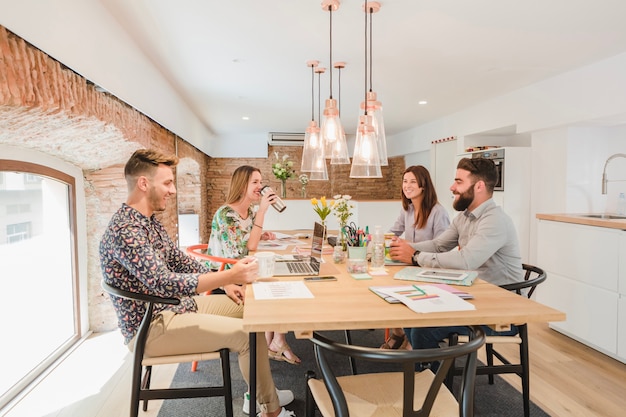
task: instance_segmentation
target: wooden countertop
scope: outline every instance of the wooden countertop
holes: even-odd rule
[[[538,214],[535,216],[539,219],[578,224],[615,229],[626,230],[626,219],[611,219],[587,217],[589,215],[583,214],[557,213],[559,214]]]

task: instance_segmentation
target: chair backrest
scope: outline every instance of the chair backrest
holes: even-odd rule
[[[315,332],[310,340],[314,343],[316,359],[323,379],[332,401],[336,417],[348,417],[349,414],[345,396],[323,351],[328,351],[366,361],[381,362],[401,364],[404,382],[403,387],[403,417],[429,416],[438,393],[447,374],[455,359],[462,356],[466,356],[466,362],[463,374],[463,381],[459,401],[460,416],[473,416],[473,406],[474,385],[477,355],[477,350],[484,345],[486,339],[484,332],[480,326],[470,326],[471,340],[466,344],[431,349],[409,350],[390,350],[343,344],[329,339]],[[415,410],[414,398],[415,386],[415,363],[440,361],[440,366],[433,380],[423,403],[419,409]]]
[[[214,264],[220,264],[218,271],[222,271],[227,264],[232,264],[237,263],[238,259],[219,257],[206,254],[208,248],[208,244],[198,244],[189,246],[185,249],[187,254],[198,259],[205,260],[209,261]]]
[[[501,288],[512,291],[515,291],[517,294],[522,295],[522,289],[528,289],[526,295],[529,299],[535,290],[537,285],[545,281],[547,277],[547,273],[542,269],[538,267],[532,265],[526,264],[522,264],[523,268],[525,272],[524,281],[516,283],[510,284],[501,285]]]
[[[141,359],[143,355],[146,341],[155,303],[174,305],[180,304],[180,300],[176,298],[165,298],[157,296],[128,291],[112,286],[102,279],[101,284],[102,288],[109,294],[125,298],[148,303],[145,314],[135,337],[135,356]]]

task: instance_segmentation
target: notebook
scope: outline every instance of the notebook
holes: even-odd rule
[[[311,256],[293,260],[282,260],[278,259],[275,264],[274,276],[304,276],[319,275],[325,229],[320,223],[316,222],[314,225],[311,248]]]

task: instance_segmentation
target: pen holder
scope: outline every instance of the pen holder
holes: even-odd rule
[[[353,259],[361,259],[365,260],[366,259],[367,251],[367,247],[355,246],[348,246],[348,258]]]

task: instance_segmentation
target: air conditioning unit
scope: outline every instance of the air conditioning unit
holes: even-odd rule
[[[303,133],[270,132],[268,134],[268,144],[275,146],[303,146],[305,134]]]

